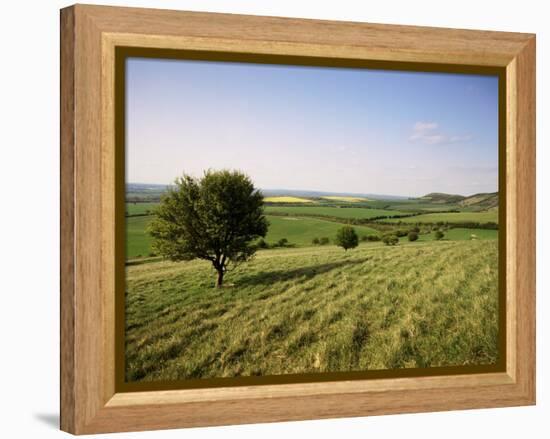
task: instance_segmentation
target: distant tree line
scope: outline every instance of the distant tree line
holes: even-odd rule
[[[297,215],[293,213],[285,212],[269,212],[269,215],[276,216],[295,216],[316,218],[344,224],[355,225],[362,225],[371,223],[375,221],[383,219],[404,218],[421,215],[422,213],[418,212],[414,212],[405,214],[387,215],[377,216],[366,218],[344,218],[336,216],[314,213],[315,214],[305,213],[301,212]]]
[[[141,203],[153,203],[160,202],[161,200],[161,195],[159,194],[160,195],[155,195],[143,196],[135,195],[127,196],[125,202],[128,203],[132,203],[136,204]]]
[[[139,213],[134,213],[130,214],[130,213],[126,211],[125,214],[126,217],[133,217],[150,216],[153,212],[150,210],[146,210],[145,212]]]
[[[316,237],[314,239],[313,237],[312,243],[315,245],[326,245],[330,243],[330,239],[327,237],[319,237],[321,238]]]
[[[269,243],[262,238],[255,244],[256,249],[261,249],[282,248],[288,248],[295,247],[295,244],[289,242],[287,238],[282,238],[277,241],[278,242],[273,243]]]

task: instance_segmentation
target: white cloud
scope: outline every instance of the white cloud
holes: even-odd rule
[[[418,132],[421,132],[434,130],[438,128],[438,124],[434,122],[416,122],[414,126],[414,130]]]
[[[461,136],[451,136],[449,139],[449,143],[467,142],[468,141],[472,140],[472,136],[470,135],[463,135]]]
[[[473,137],[470,135],[456,135],[450,136],[440,132],[438,123],[432,122],[425,122],[419,121],[414,124],[412,133],[409,137],[409,141],[429,145],[439,145],[464,142],[470,141]]]

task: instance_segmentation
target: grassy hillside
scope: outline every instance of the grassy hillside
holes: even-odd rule
[[[415,216],[395,219],[381,220],[384,221],[391,222],[414,223],[425,223],[448,222],[477,222],[484,223],[491,222],[498,223],[498,211],[494,210],[493,211],[483,212],[456,212],[434,213],[423,214]]]
[[[268,214],[267,218],[270,223],[268,233],[265,239],[270,244],[276,243],[279,239],[286,238],[292,244],[300,246],[309,246],[314,238],[328,237],[332,241],[336,234],[338,229],[342,228],[342,224],[313,218],[301,218],[281,216],[269,216]],[[354,226],[359,237],[366,235],[380,235],[377,230],[364,226]]]
[[[138,203],[126,203],[126,213],[128,216],[139,215],[144,215],[153,211],[158,205],[158,203],[152,202],[142,202]]]
[[[415,243],[390,247],[363,245],[346,253],[334,246],[261,251],[252,262],[227,275],[227,287],[214,289],[214,273],[208,263],[200,261],[181,263],[157,262],[127,268],[126,336],[127,380],[164,380],[249,375],[382,369],[493,363],[497,358],[497,241],[464,241]]]
[[[430,203],[419,201],[410,201],[412,202],[400,203],[395,203],[387,208],[393,210],[399,210],[410,213],[411,212],[418,212],[423,211],[428,213],[433,211],[438,212],[446,211],[455,210],[459,209],[459,205],[450,203],[448,204],[438,204]]]
[[[126,259],[129,259],[137,257],[146,257],[150,255],[151,251],[151,245],[152,239],[148,233],[146,233],[146,228],[152,218],[151,216],[138,216],[126,218]]]
[[[432,203],[440,203],[442,204],[447,203],[457,203],[463,200],[465,197],[461,195],[450,194],[434,192],[419,198],[424,201],[429,201]]]
[[[498,208],[498,193],[483,193],[470,196],[461,201],[460,201],[459,205],[464,208],[479,210],[487,210],[494,209]]]

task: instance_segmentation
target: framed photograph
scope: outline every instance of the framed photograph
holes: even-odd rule
[[[526,34],[78,5],[61,10],[61,429],[77,434],[535,404],[535,36]]]

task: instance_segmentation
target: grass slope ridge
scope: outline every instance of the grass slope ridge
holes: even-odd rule
[[[345,254],[337,247],[284,249],[259,252],[251,263],[228,274],[227,281],[233,287],[213,289],[213,273],[208,263],[199,260],[183,263],[157,262],[127,268],[126,335],[126,376],[128,380],[171,380],[197,378],[402,368],[495,363],[498,343],[497,241],[464,241],[419,243],[394,247],[362,246]]]
[[[428,200],[432,203],[444,204],[449,203],[456,203],[462,201],[465,197],[461,195],[441,193],[435,192],[434,193],[430,193],[419,198],[422,200]]]
[[[498,208],[499,202],[498,196],[498,192],[493,193],[481,193],[470,196],[466,198],[459,202],[459,206],[464,207],[475,208],[481,210],[488,210]]]
[[[405,223],[409,224],[420,223],[436,223],[440,222],[461,223],[477,222],[482,223],[498,223],[498,213],[495,209],[490,211],[476,212],[454,212],[432,213],[428,213],[415,216],[400,218],[392,218],[379,221],[391,223]]]

